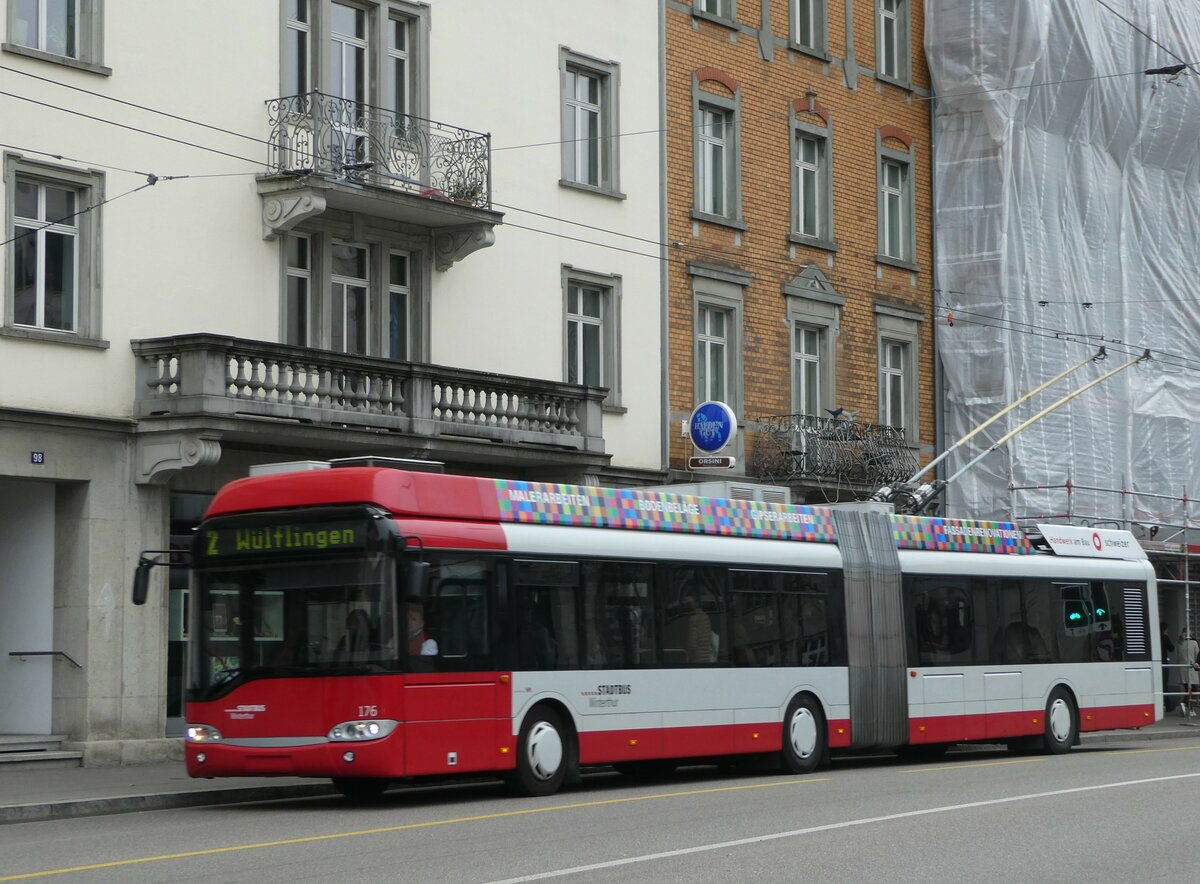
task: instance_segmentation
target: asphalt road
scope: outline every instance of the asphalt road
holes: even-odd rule
[[[791,882],[800,881],[1109,882],[1181,881],[1200,822],[1200,738],[1079,747],[1062,757],[1012,755],[1001,751],[964,751],[932,764],[911,764],[889,757],[843,759],[809,777],[720,772],[712,768],[685,769],[668,779],[638,782],[613,773],[588,774],[582,783],[547,799],[515,799],[490,782],[392,790],[374,807],[351,806],[339,798],[311,798],[251,805],[196,808],[11,825],[0,828],[0,882],[26,880],[106,882],[492,882],[555,880],[597,882]]]

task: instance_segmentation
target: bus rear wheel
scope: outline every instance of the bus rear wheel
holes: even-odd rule
[[[806,774],[815,770],[825,756],[827,739],[825,722],[817,701],[809,695],[802,695],[793,699],[789,705],[783,723],[783,741],[782,758],[784,770],[796,774]]]
[[[549,708],[539,707],[531,711],[523,723],[518,740],[516,768],[509,778],[510,786],[520,794],[531,796],[544,796],[556,793],[563,783],[571,764],[572,741],[565,729],[558,714]]]
[[[346,798],[356,802],[367,802],[379,799],[390,785],[390,780],[378,778],[348,778],[334,777],[332,782],[336,790]]]
[[[1076,741],[1077,731],[1077,718],[1075,706],[1068,692],[1063,687],[1056,687],[1051,693],[1048,700],[1044,718],[1045,729],[1043,739],[1043,748],[1050,754],[1062,754],[1067,752]]]

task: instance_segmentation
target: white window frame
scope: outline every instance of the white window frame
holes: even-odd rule
[[[740,418],[744,402],[743,389],[744,375],[743,354],[744,292],[752,278],[747,274],[715,266],[694,263],[687,265],[693,288],[693,391],[696,405],[709,398],[714,391],[702,377],[700,362],[702,353],[706,362],[712,345],[721,343],[724,347],[725,387],[724,400]],[[717,340],[710,332],[704,319],[707,311],[719,311],[725,314],[727,319],[724,337]],[[710,377],[712,373],[706,372],[704,377]]]
[[[619,95],[620,91],[619,64],[585,55],[560,45],[559,54],[559,74],[561,99],[562,167],[560,185],[623,198],[619,179],[620,165]],[[595,145],[597,181],[590,181],[586,174],[581,173],[587,142],[579,137],[581,119],[588,114],[596,115],[597,137]],[[598,85],[598,100],[593,103],[570,93],[569,82],[571,75],[594,78]]]
[[[376,325],[375,321],[378,311],[372,310],[371,295],[373,288],[371,251],[370,246],[364,243],[334,239],[330,249],[346,248],[362,251],[365,276],[361,277],[340,274],[334,271],[331,259],[329,311],[330,309],[330,350],[351,355],[372,355],[372,330]],[[361,289],[363,314],[359,321],[362,326],[362,351],[351,349],[347,336],[348,324],[347,319],[350,315],[348,293],[350,289]],[[341,341],[334,338],[335,314],[339,298],[337,289],[340,289],[341,319]]]
[[[361,99],[364,104],[420,118],[427,118],[429,105],[428,61],[430,8],[428,4],[403,0],[337,0],[342,4],[360,9],[367,14],[365,45],[365,94]],[[308,5],[308,67],[305,78],[309,90],[331,94],[332,37],[331,14],[332,0],[305,0]],[[289,96],[295,76],[289,71],[288,34],[299,31],[300,23],[289,15],[289,0],[280,0],[280,93]],[[402,55],[406,58],[408,96],[398,104],[390,65]],[[392,48],[388,30],[392,21],[403,20],[407,27],[407,47],[402,54]]]
[[[915,262],[916,232],[914,172],[915,168],[914,152],[904,153],[878,145],[877,175],[878,231],[878,250],[877,261],[913,270],[919,270]],[[898,188],[889,179],[889,169],[897,169],[901,175]],[[895,209],[899,222],[899,230],[894,231],[891,209]]]
[[[791,400],[793,413],[801,413],[801,391],[798,387],[794,364],[796,358],[795,335],[798,328],[812,329],[819,333],[819,349],[815,355],[819,373],[819,400],[808,413],[825,418],[824,410],[836,404],[836,377],[834,341],[840,331],[840,318],[846,300],[836,292],[823,273],[813,265],[809,265],[781,288],[786,301],[786,321],[793,337],[791,342],[793,355],[792,392]]]
[[[620,330],[622,276],[605,274],[584,270],[564,264],[561,269],[563,300],[563,379],[570,383],[572,355],[570,351],[570,334],[573,326],[579,332],[585,324],[599,327],[600,386],[609,389],[603,405],[608,409],[621,409],[621,393]],[[578,312],[575,308],[573,293],[579,288],[596,290],[599,294],[600,315],[596,317]],[[582,364],[574,366],[582,377]],[[578,362],[583,355],[581,350],[576,354]],[[583,342],[580,335],[576,340]]]
[[[37,5],[38,33],[33,35],[24,32],[24,23],[20,20],[17,0],[9,0],[6,20],[8,40],[0,46],[3,51],[28,56],[107,76],[112,74],[111,69],[103,65],[103,26],[105,0],[24,0],[24,4],[31,3]],[[49,18],[44,11],[52,6],[73,8],[75,17],[75,45],[73,51],[68,53],[54,51],[49,48],[46,26]]]
[[[790,241],[830,249],[834,249],[832,151],[832,140],[829,130],[820,128],[793,119],[792,124],[791,157],[792,161],[791,204],[792,218]],[[803,206],[804,194],[804,178],[806,174],[816,192],[815,206],[817,219],[814,231],[810,233],[804,230]],[[802,143],[805,139],[816,142],[818,156],[815,164],[807,163],[803,158]]]
[[[878,78],[907,88],[911,87],[911,67],[910,48],[911,42],[909,6],[910,0],[877,0],[876,11],[876,41],[877,45],[876,68]]]
[[[919,325],[924,319],[918,311],[878,303],[875,307],[877,332],[878,388],[878,423],[889,426],[902,427],[909,444],[915,446],[919,441],[918,367],[919,363]],[[890,393],[897,388],[900,395],[899,413],[894,413]],[[888,356],[892,354],[900,354],[900,366],[894,365]]]
[[[736,19],[736,0],[693,0],[692,15],[728,25],[732,25]]]
[[[312,88],[313,59],[312,10],[315,0],[283,0],[284,43],[281,55],[283,67],[283,78],[282,91],[284,95],[299,95],[308,93]],[[292,54],[292,46],[302,47],[304,52]],[[293,16],[291,8],[294,3],[297,13]],[[291,82],[291,77],[295,77],[295,83]]]
[[[827,58],[826,0],[792,0],[789,4],[790,20],[790,48]],[[803,25],[807,25],[811,35],[808,41],[801,40],[801,32]]]
[[[283,293],[283,305],[284,317],[282,339],[285,343],[297,346],[308,347],[313,345],[314,321],[314,237],[306,233],[287,232],[282,238],[285,273]],[[292,280],[302,284],[304,290],[303,301],[303,334],[299,340],[291,332],[294,314],[290,291]],[[291,262],[288,253],[289,243],[303,240],[308,264],[302,267]]]
[[[107,348],[109,343],[101,339],[101,291],[99,270],[101,215],[100,207],[104,200],[104,176],[100,173],[66,169],[28,160],[16,154],[6,154],[5,159],[5,215],[4,240],[16,237],[16,184],[18,179],[39,186],[39,214],[42,213],[42,187],[48,186],[73,191],[75,214],[60,225],[49,223],[60,219],[25,219],[22,228],[35,230],[32,235],[41,243],[50,230],[74,236],[73,318],[71,330],[47,328],[43,324],[17,325],[15,313],[16,240],[7,244],[3,324],[0,333],[7,336],[75,343],[87,346]],[[38,322],[44,322],[44,267],[40,267],[38,274]],[[38,256],[44,256],[44,249],[38,248]]]
[[[415,330],[413,323],[413,256],[408,250],[387,249],[385,260],[386,283],[385,302],[385,314],[382,320],[384,331],[383,352],[388,358],[398,361],[413,361],[413,355],[416,350]],[[398,301],[403,305],[402,311],[405,323],[405,330],[402,354],[398,354],[393,347],[392,325],[396,322],[396,312],[395,307]],[[405,277],[404,282],[396,282],[391,273],[392,259],[397,257],[404,257]]]
[[[740,161],[740,94],[730,99],[701,90],[693,74],[693,167],[694,201],[693,218],[743,229],[741,200]],[[720,197],[723,204],[716,207],[712,176],[714,155],[718,148],[722,151],[720,162],[723,178]],[[705,114],[721,115],[723,132],[719,138],[708,131]]]
[[[365,222],[350,224],[321,217],[307,222],[298,229],[280,237],[280,341],[319,350],[345,352],[333,339],[333,285],[337,282],[354,282],[348,278],[336,277],[332,272],[332,250],[335,244],[367,248],[366,347],[366,356],[391,359],[391,314],[393,293],[404,293],[407,307],[408,354],[402,361],[421,362],[428,358],[430,339],[428,324],[432,258],[427,241],[419,237],[399,233],[391,227],[375,226]],[[288,341],[290,324],[287,280],[299,276],[309,279],[307,342]],[[288,266],[288,237],[308,238],[310,267],[306,271]],[[390,273],[392,255],[407,255],[408,285],[393,284]]]

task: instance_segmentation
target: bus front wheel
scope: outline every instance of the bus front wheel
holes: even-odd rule
[[[570,736],[565,730],[560,718],[552,709],[541,707],[532,710],[523,723],[518,740],[516,768],[509,780],[510,784],[518,793],[529,796],[543,796],[555,793],[563,783],[570,765],[569,758],[572,744]]]
[[[787,772],[798,774],[806,774],[815,770],[821,762],[826,752],[827,733],[824,718],[816,700],[808,695],[802,695],[793,699],[789,706],[783,722],[783,744],[782,755],[783,765]]]
[[[1067,752],[1076,741],[1077,721],[1076,709],[1069,693],[1063,687],[1056,687],[1050,694],[1045,713],[1045,730],[1043,740],[1044,750],[1051,754],[1062,754]]]

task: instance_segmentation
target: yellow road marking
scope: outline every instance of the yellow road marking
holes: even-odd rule
[[[214,855],[242,851],[309,843],[492,820],[544,813],[582,809],[642,801],[687,797],[708,794],[824,782],[830,781],[828,777],[807,777],[801,779],[681,791],[525,809],[442,820],[437,820],[362,830],[215,848],[62,868],[0,877],[0,882],[18,881],[63,874]]]
[[[1137,749],[1111,750],[1103,753],[1109,755],[1123,755],[1143,753],[1160,752],[1195,751],[1200,750],[1200,746],[1191,746],[1167,747],[1159,748]]]

